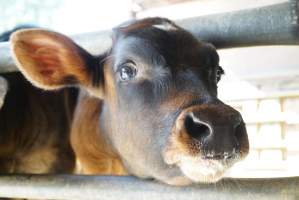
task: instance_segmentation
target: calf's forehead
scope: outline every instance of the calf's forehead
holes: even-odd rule
[[[201,52],[204,44],[200,42],[189,33],[183,30],[172,30],[168,31],[157,29],[159,28],[151,27],[149,28],[145,28],[140,30],[136,30],[129,33],[122,34],[118,34],[118,38],[114,44],[113,51],[117,58],[128,57],[132,56],[136,59],[140,58],[144,60],[159,60],[162,56],[168,65],[173,65],[188,61],[197,61]]]
[[[140,63],[156,64],[156,62],[162,62],[162,58],[163,56],[159,50],[148,40],[136,37],[126,37],[126,38],[119,40],[115,45],[113,49],[113,53],[115,64],[116,66],[127,61],[127,60],[131,60]]]

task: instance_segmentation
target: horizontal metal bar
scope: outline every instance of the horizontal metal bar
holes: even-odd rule
[[[226,48],[250,46],[263,45],[299,45],[299,0],[289,0],[285,2],[263,7],[217,14],[186,19],[177,21],[177,23],[189,31],[197,37],[212,43],[218,48]],[[110,31],[102,31],[104,32],[87,33],[71,37],[75,40],[75,41],[93,54],[98,54],[108,49],[111,44]],[[18,69],[13,64],[8,44],[0,44],[0,73],[14,71]]]
[[[8,42],[3,42],[5,43],[0,43],[0,73],[9,72],[18,71],[17,67],[16,67],[12,58],[10,48]]]
[[[136,200],[167,200],[171,199],[182,200],[196,200],[200,199],[209,200],[238,200],[260,200],[264,199],[279,200],[293,200],[299,198],[299,177],[267,179],[227,179],[215,184],[204,184],[185,187],[180,187],[170,186],[155,182],[142,180],[132,177],[93,176],[65,175],[13,175],[9,176],[0,176],[0,197],[43,199],[58,199],[73,200],[77,199],[94,200],[98,199],[105,200]]]
[[[5,96],[8,90],[8,84],[5,78],[4,78],[0,76],[0,110],[4,102]]]
[[[78,35],[70,36],[75,42],[87,50],[91,53],[96,55],[104,52],[111,47],[112,40],[111,39],[110,34],[111,36],[111,31],[100,31],[102,32],[98,32],[86,33]],[[12,57],[10,48],[9,43],[10,42],[2,42],[4,43],[0,43],[0,73],[2,73],[18,71],[17,67],[16,67]]]
[[[188,30],[197,37],[212,43],[218,48],[230,48],[254,46],[267,45],[299,45],[299,0],[288,0],[287,2],[262,7],[218,14],[186,19],[176,22]]]

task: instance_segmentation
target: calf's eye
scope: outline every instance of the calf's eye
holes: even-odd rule
[[[120,67],[118,71],[119,71],[119,75],[121,80],[123,81],[127,81],[132,79],[136,76],[137,72],[136,68],[134,68],[136,67],[132,65],[134,64],[127,63],[129,64],[125,64]]]

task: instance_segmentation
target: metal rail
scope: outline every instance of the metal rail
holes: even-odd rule
[[[217,14],[186,19],[177,21],[178,24],[186,29],[199,38],[212,43],[218,48],[227,48],[262,45],[299,45],[299,0],[286,0],[285,2],[263,7]],[[110,31],[103,31],[101,32],[87,33],[71,37],[77,42],[77,43],[89,51],[94,54],[98,54],[108,49],[111,44]],[[8,72],[17,70],[12,60],[9,48],[8,43],[0,44],[0,73]]]
[[[277,200],[294,200],[299,198],[299,177],[267,179],[226,179],[216,184],[206,185],[204,184],[185,187],[180,187],[170,186],[155,182],[142,180],[132,177],[93,176],[65,175],[12,175],[10,176],[0,176],[0,197],[43,199],[55,199],[76,200],[74,199],[94,200],[98,199],[105,200],[127,200],[125,199],[134,200],[169,200],[173,199],[180,200],[196,200],[200,199],[209,200],[232,200],[236,199],[249,200],[262,200],[266,199]]]
[[[0,76],[0,110],[4,102],[5,96],[7,92],[8,88],[8,85],[6,79],[5,79]]]
[[[214,44],[218,48],[228,48],[243,47],[265,45],[299,45],[299,0],[288,0],[287,2],[267,6],[244,10],[237,11],[186,19],[178,22],[178,23],[197,37]]]

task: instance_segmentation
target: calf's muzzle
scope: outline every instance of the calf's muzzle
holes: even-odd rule
[[[225,159],[235,158],[240,155],[240,152],[247,153],[248,151],[248,140],[244,122],[239,112],[229,106],[222,103],[214,104],[206,104],[193,106],[186,109],[181,113],[176,121],[176,127],[180,127],[176,130],[181,134],[186,134],[184,136],[189,138],[188,142],[190,143],[197,144],[192,146],[192,153],[200,155],[204,159],[222,160]]]

